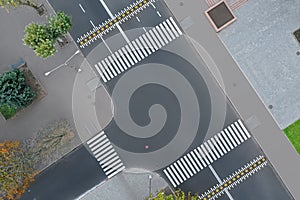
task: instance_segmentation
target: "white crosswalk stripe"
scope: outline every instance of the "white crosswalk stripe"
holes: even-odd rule
[[[207,142],[209,145],[211,149],[217,157],[218,158],[220,158],[220,156],[213,144],[210,142],[214,139],[212,137],[210,141],[209,139]]]
[[[182,169],[181,171],[179,167],[178,166],[176,161],[174,164],[176,171],[177,173],[178,171],[181,177],[182,177],[184,181],[187,179],[182,172]]]
[[[242,120],[238,120],[239,125],[240,125],[247,136],[249,139],[251,136],[247,130],[244,125],[241,121]]]
[[[107,82],[107,80],[104,76],[104,75],[100,69],[98,65],[99,64],[96,64],[94,65],[97,71],[100,75],[100,76],[104,82]]]
[[[117,53],[119,53],[120,57],[120,61],[123,62],[123,61],[127,64],[125,66],[124,63],[121,63],[124,65],[122,65],[126,71],[130,66],[130,65],[125,56],[121,50],[120,48],[115,54],[118,55]]]
[[[186,157],[188,156],[185,156],[183,157],[188,166],[193,172],[192,174],[191,172],[191,176],[193,176],[196,172],[196,170],[195,170],[193,165],[192,165],[190,161],[193,161],[191,160],[190,160]]]
[[[127,51],[133,60],[135,64],[136,63],[138,62],[134,54],[131,50],[128,45],[125,45],[125,47]]]
[[[145,57],[149,56],[148,55],[146,51],[138,39],[137,37],[135,40],[139,48],[137,49],[140,49]]]
[[[134,46],[134,47],[138,53],[140,57],[140,59],[144,59],[145,58],[144,55],[141,50],[137,45],[135,41],[132,41],[132,43]]]
[[[223,153],[224,154],[228,153],[227,152],[224,146],[217,135],[215,135],[214,138],[217,144],[216,146],[220,147]]]
[[[243,131],[240,127],[238,123],[236,122],[234,123],[238,130],[241,134],[245,141],[246,140],[248,139]]]
[[[138,53],[137,54],[137,50],[133,47],[132,43],[134,42],[133,40],[131,44],[130,42],[129,45],[129,46],[131,50],[139,62],[140,60],[141,62],[141,59]]]
[[[176,185],[177,184],[180,182],[177,181],[175,185],[175,182],[174,184],[173,179],[176,180],[177,180],[175,177],[172,173],[172,172],[169,171],[169,169],[168,167],[166,171],[166,169],[163,170],[167,177],[170,181],[172,183],[173,187],[176,187]],[[170,173],[172,177],[172,178],[170,177],[169,173]]]
[[[238,139],[242,142],[244,142],[244,140],[241,135],[239,131],[237,131],[237,130],[234,125],[235,124],[231,124],[231,128],[232,128],[234,133],[237,135]]]
[[[158,48],[155,42],[151,36],[150,37],[149,31],[144,34],[148,37],[147,38],[150,42],[152,47],[154,47],[155,51],[159,49]]]
[[[204,161],[201,156],[197,150],[198,149],[194,149],[194,153],[198,156],[198,158],[201,162],[204,167],[208,166],[207,165]]]
[[[226,141],[227,143],[230,147],[232,150],[234,148],[233,145],[232,145],[224,131],[221,131],[222,138],[223,137]]]
[[[157,25],[153,28],[147,31],[143,34],[134,40],[130,42],[99,62],[95,66],[96,70],[99,74],[101,78],[105,83],[109,81],[147,57],[148,56],[160,49],[170,42],[174,40],[183,34],[173,18],[171,17],[161,23]]]
[[[180,160],[177,160],[177,163],[181,170],[181,172],[182,170],[184,174],[186,178],[187,179],[191,178],[190,177],[188,173],[184,167],[183,166]]]
[[[214,138],[213,136],[211,139],[211,140],[213,144],[214,147],[216,148],[220,155],[218,158],[224,155],[224,154],[220,148],[217,144],[217,143]]]
[[[116,62],[112,59],[112,56],[108,56],[109,62],[110,60],[111,66],[112,64],[114,68],[119,75],[121,72],[118,67]]]
[[[177,166],[175,162],[174,166],[172,165],[170,167],[176,176],[179,179],[180,182],[183,182],[183,180],[181,177],[177,172],[175,168]],[[175,166],[175,167],[174,166]]]
[[[197,147],[197,149],[199,152],[201,156],[205,161],[205,162],[208,166],[210,163],[207,158],[207,157],[203,152],[200,147]],[[202,146],[203,146],[203,145],[202,144]],[[210,159],[211,159],[211,158],[210,157]]]
[[[123,53],[125,59],[126,56],[127,60],[129,60],[130,64],[129,68],[130,67],[134,65],[134,61],[133,60],[127,52],[125,48],[123,46],[121,49]]]
[[[169,41],[167,39],[163,33],[160,27],[158,26],[155,27],[158,32],[163,39],[163,41],[166,43],[164,44],[168,44]]]
[[[189,176],[193,176],[193,174],[190,170],[190,169],[182,157],[180,160],[183,165],[186,169],[189,174]]]
[[[220,146],[225,146],[226,149],[227,149],[227,151],[230,151],[230,149],[222,136],[220,133],[217,134],[219,139],[221,140],[222,144],[220,144]],[[222,145],[223,144],[223,145]]]
[[[169,41],[171,42],[172,40],[169,34],[165,28],[162,24],[159,24],[160,27],[162,31]]]
[[[118,67],[121,71],[122,73],[124,70],[117,57],[115,56],[117,55],[112,54],[112,57],[114,61],[117,65]],[[116,51],[116,53],[117,53],[117,52]]]
[[[153,52],[151,52],[149,47],[144,40],[142,36],[141,36],[137,39],[139,39],[144,47],[150,56],[152,53]]]
[[[98,66],[100,67],[102,73],[103,73],[107,80],[111,80],[110,79],[109,75],[108,75],[100,62],[98,62]]]
[[[158,46],[158,48],[161,48],[162,46],[155,35],[154,34],[152,30],[149,30],[150,35],[151,35],[155,42]]]
[[[165,44],[158,32],[154,27],[152,30],[155,35],[158,39],[161,45],[162,46],[166,45]]]
[[[229,132],[228,129],[224,129],[225,134],[226,134],[230,141],[231,143],[232,141],[233,146],[236,147],[237,145],[235,141]]]
[[[150,42],[147,37],[146,34],[143,34],[142,37],[146,43],[148,47],[148,49],[149,49],[153,52],[155,52],[155,50]]]
[[[110,78],[113,78],[114,77],[110,70],[109,70],[107,65],[106,64],[104,60],[101,61],[101,62],[104,67],[105,71],[109,74]]]
[[[166,21],[169,26],[174,34],[175,34],[176,37],[179,37],[179,34],[178,33],[173,26],[169,20],[168,18]]]
[[[163,24],[165,28],[168,32],[174,41],[175,37],[176,38],[171,30],[165,21],[161,24]]]
[[[177,160],[172,164],[165,169],[163,171],[168,179],[174,187],[176,187],[193,176],[198,173],[206,167],[210,165],[217,160],[236,147],[237,147],[251,137],[249,133],[246,128],[240,120],[238,120],[225,128],[219,133],[209,139],[205,142]]]
[[[171,16],[170,20],[176,29],[179,34],[182,35],[182,33],[180,29],[177,25],[172,17]]]
[[[106,63],[110,71],[112,71],[114,76],[117,76],[117,74],[114,68],[111,64],[107,58],[104,59],[104,60]]]
[[[117,174],[125,169],[125,167],[117,153],[112,145],[103,130],[101,132],[86,142],[90,150],[99,163],[99,164],[108,178],[111,178]]]
[[[192,151],[189,153],[191,154],[193,158],[196,162],[202,171],[203,167],[197,158],[194,152]],[[200,171],[199,169],[198,171]]]
[[[237,143],[237,145],[240,145],[240,141],[238,139],[236,135],[233,131],[230,126],[226,129],[228,129],[230,134],[232,135],[234,139]]]

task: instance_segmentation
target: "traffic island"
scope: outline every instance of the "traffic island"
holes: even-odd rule
[[[205,11],[205,14],[211,24],[216,31],[217,32],[218,32],[225,28],[236,20],[236,18],[226,1],[223,0],[221,1]]]

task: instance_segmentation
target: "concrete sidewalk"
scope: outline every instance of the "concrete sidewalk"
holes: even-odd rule
[[[157,192],[166,187],[167,187],[167,183],[161,177],[156,174],[150,172],[140,173],[130,173],[124,172],[105,182],[99,185],[82,195],[78,200],[93,200],[97,199],[106,200],[142,200],[149,196],[150,188],[151,186],[151,193],[155,194]],[[149,174],[152,177],[151,182],[150,186]]]
[[[269,109],[282,130],[295,121],[300,118],[300,95],[299,91],[300,79],[300,58],[296,53],[300,48],[292,33],[300,27],[300,1],[286,1],[278,0],[272,1],[259,0],[255,1],[250,1],[236,11],[237,21],[218,34],[231,54],[247,77],[262,100],[267,107],[271,105],[272,109]]]
[[[208,58],[201,55],[215,77],[220,84],[225,86],[225,92],[242,118],[247,124],[248,127],[277,172],[295,199],[300,199],[300,194],[299,185],[300,175],[297,170],[300,169],[300,160],[298,155],[291,145],[257,95],[240,69],[226,49],[205,17],[203,12],[208,8],[204,1],[193,0],[189,1],[171,0],[166,0],[167,5],[184,28],[186,34],[194,40],[193,44],[196,48],[202,47],[207,51],[213,62]],[[217,65],[217,68],[212,67]]]

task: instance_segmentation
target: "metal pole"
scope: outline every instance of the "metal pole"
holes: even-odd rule
[[[149,197],[151,194],[151,186],[152,176],[150,175],[148,176],[149,180]]]
[[[43,74],[46,76],[50,75],[51,73],[57,70],[62,67],[67,65],[67,64],[73,57],[79,53],[80,53],[80,50],[77,50],[74,54],[69,57],[64,63],[60,65],[45,73]]]

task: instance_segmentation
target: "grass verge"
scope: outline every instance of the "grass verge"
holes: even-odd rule
[[[298,120],[286,128],[285,127],[284,132],[289,139],[292,144],[300,156],[300,119]]]
[[[14,116],[17,112],[15,108],[13,107],[8,106],[4,105],[0,106],[0,112],[6,120]]]

